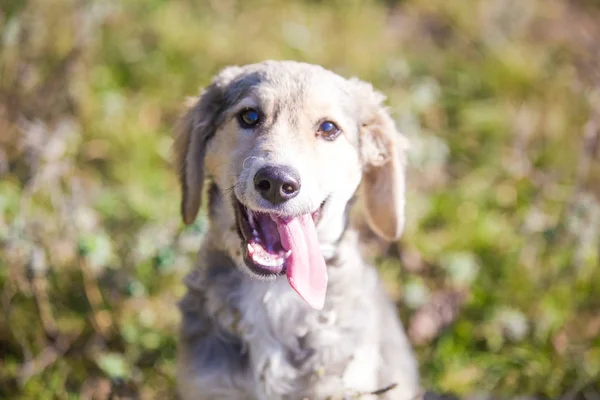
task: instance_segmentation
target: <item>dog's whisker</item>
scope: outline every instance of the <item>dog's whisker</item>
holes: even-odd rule
[[[236,184],[233,185],[233,186],[221,190],[221,195],[219,196],[219,200],[222,200],[228,196],[235,190]]]
[[[246,169],[246,162],[252,159],[260,159],[259,157],[253,156],[248,156],[250,157],[246,157],[243,161],[242,164],[242,168]]]

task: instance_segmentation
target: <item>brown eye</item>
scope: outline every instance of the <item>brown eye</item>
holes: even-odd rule
[[[328,140],[334,140],[338,135],[341,131],[337,126],[336,124],[330,121],[325,121],[320,124],[320,125],[317,133],[325,139]]]

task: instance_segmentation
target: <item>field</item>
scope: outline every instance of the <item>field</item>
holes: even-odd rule
[[[171,130],[187,96],[194,96],[222,66],[272,59],[292,59],[321,64],[343,75],[369,80],[388,96],[388,104],[400,130],[411,140],[407,231],[399,243],[381,244],[365,232],[366,251],[378,264],[418,353],[425,388],[467,397],[486,392],[506,398],[519,395],[585,400],[600,399],[600,5],[597,1],[521,0],[308,0],[126,0],[1,0],[0,13],[0,399],[174,398],[174,370],[178,314],[175,303],[183,294],[182,277],[189,271],[207,223],[202,215],[191,228],[184,228],[178,213],[180,196],[170,159]]]

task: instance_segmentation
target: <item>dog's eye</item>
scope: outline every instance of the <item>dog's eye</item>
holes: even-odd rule
[[[242,127],[247,129],[255,127],[260,121],[260,114],[256,109],[248,108],[241,111],[238,115],[238,121]]]
[[[330,121],[326,121],[321,123],[318,130],[318,134],[327,140],[332,140],[336,138],[341,131],[340,130],[336,124]]]

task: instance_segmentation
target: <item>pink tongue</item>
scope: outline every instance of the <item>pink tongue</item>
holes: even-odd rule
[[[309,305],[318,310],[322,309],[324,304],[328,278],[326,265],[320,249],[314,223],[311,215],[307,214],[286,221],[280,220],[276,222],[282,244],[285,250],[292,250],[291,254],[287,261],[287,278],[292,287]]]

